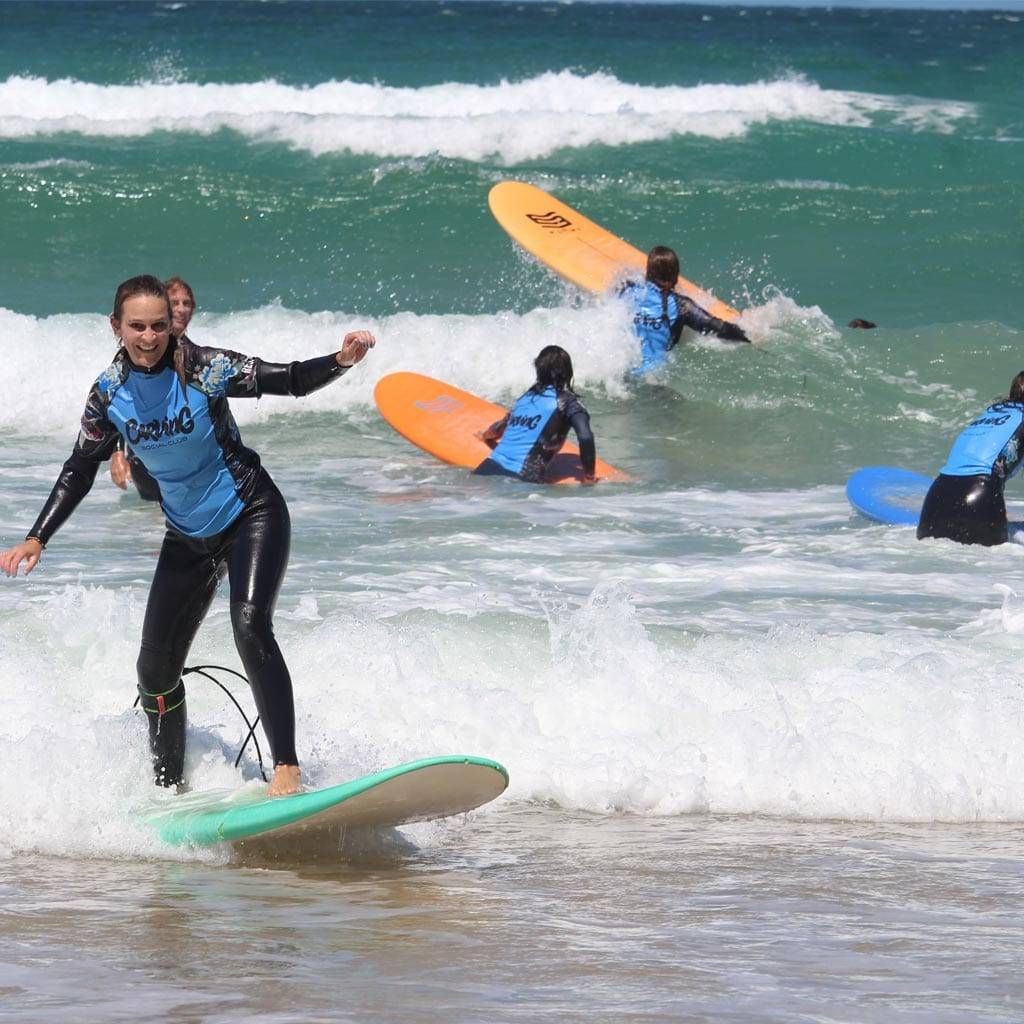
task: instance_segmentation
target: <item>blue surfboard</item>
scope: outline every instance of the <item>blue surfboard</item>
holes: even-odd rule
[[[897,467],[875,466],[861,469],[852,474],[846,485],[846,495],[852,507],[868,518],[884,524],[903,526],[917,526],[924,499],[933,481],[932,477]]]

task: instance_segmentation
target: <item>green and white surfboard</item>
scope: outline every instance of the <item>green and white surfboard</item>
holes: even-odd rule
[[[254,789],[209,791],[181,795],[142,815],[168,844],[204,846],[270,834],[275,838],[325,826],[391,826],[440,818],[469,811],[498,797],[508,785],[508,772],[495,761],[478,757],[451,755],[410,762],[334,786],[285,797],[269,798]]]

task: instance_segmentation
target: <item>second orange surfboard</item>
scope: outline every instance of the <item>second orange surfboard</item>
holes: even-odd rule
[[[503,417],[507,410],[470,393],[430,377],[410,372],[397,372],[384,377],[375,385],[374,398],[381,415],[399,433],[416,446],[445,462],[472,470],[491,454],[491,449],[475,435]],[[584,476],[577,446],[566,443],[548,466],[545,483],[562,484],[580,483]],[[598,458],[595,471],[599,480],[624,481],[629,476]]]
[[[505,181],[493,186],[487,201],[497,221],[515,241],[553,270],[581,288],[597,293],[603,292],[629,274],[642,281],[646,267],[646,256],[639,249],[608,231],[540,188],[524,182]],[[734,323],[741,317],[739,311],[711,295],[681,275],[676,288],[688,296],[714,316]]]

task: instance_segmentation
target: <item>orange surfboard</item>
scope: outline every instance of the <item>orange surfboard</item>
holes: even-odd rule
[[[475,435],[502,418],[507,410],[470,393],[430,377],[410,372],[396,372],[383,377],[375,387],[374,398],[381,415],[399,433],[413,444],[447,463],[473,470],[491,454],[491,448]],[[571,484],[583,482],[583,471],[578,448],[566,442],[548,466],[544,483]],[[625,473],[598,459],[594,471],[599,480],[623,481],[629,479]]]
[[[488,199],[490,209],[498,222],[515,241],[547,266],[579,287],[594,293],[602,293],[630,274],[642,281],[646,268],[647,256],[634,246],[616,236],[538,187],[518,181],[503,181],[491,188]],[[676,287],[712,315],[731,322],[739,320],[740,312],[708,293],[681,275]]]

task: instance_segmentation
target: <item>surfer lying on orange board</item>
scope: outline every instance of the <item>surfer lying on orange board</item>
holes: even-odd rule
[[[589,484],[596,482],[595,469],[596,451],[587,411],[573,391],[573,366],[569,354],[559,346],[551,345],[541,350],[535,360],[536,382],[515,404],[507,415],[478,434],[494,451],[475,470],[475,474],[509,476],[536,483],[543,482],[546,468],[561,448],[571,427],[577,436],[584,473],[583,482]]]

